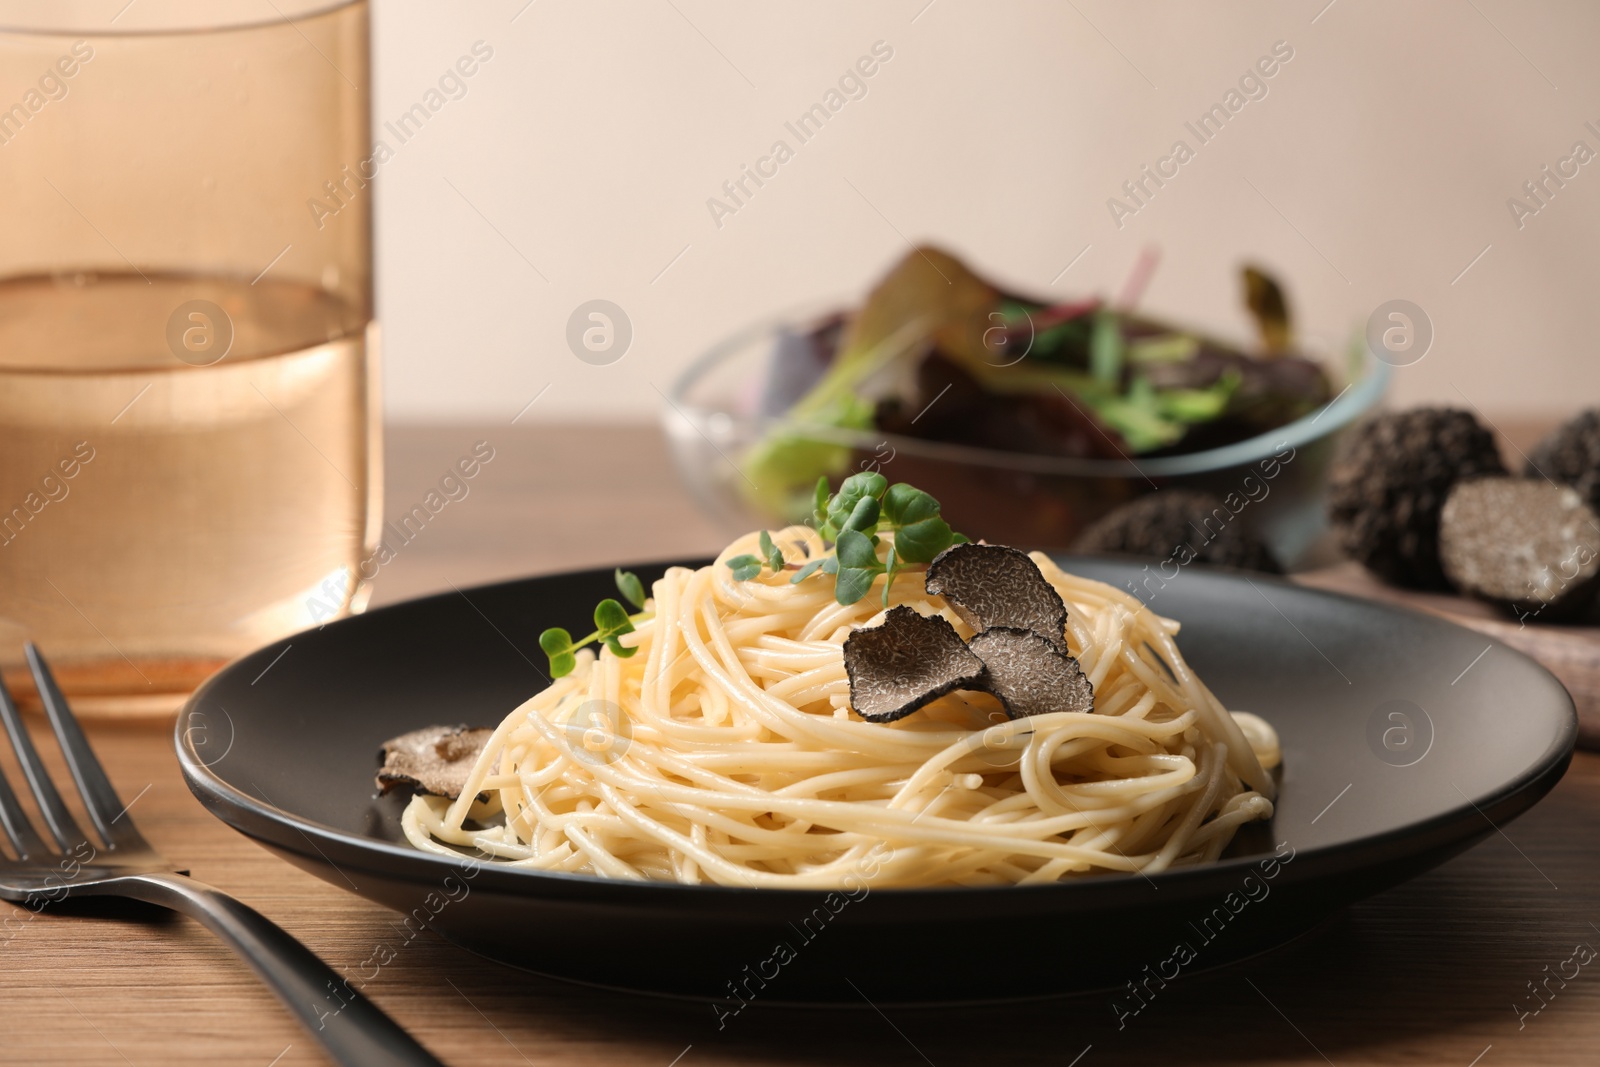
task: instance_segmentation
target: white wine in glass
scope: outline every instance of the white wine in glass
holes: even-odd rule
[[[371,310],[371,185],[358,166],[370,156],[367,4],[152,3],[129,6],[0,4],[0,209],[8,239],[0,245],[0,666],[13,678],[24,639],[40,643],[79,710],[91,715],[166,712],[219,664],[270,640],[360,606],[366,593],[357,574],[376,537],[381,469],[375,331]]]

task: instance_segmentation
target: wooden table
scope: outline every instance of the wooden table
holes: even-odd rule
[[[1356,906],[1302,941],[1249,963],[1174,984],[1124,1031],[1116,1032],[1105,996],[984,1010],[784,1010],[755,1003],[720,1031],[710,1007],[602,992],[528,975],[472,956],[427,933],[408,944],[364,989],[450,1064],[635,1064],[658,1067],[745,1063],[906,1065],[1175,1063],[1536,1065],[1594,1063],[1600,1030],[1600,961],[1585,968],[1538,1015],[1519,1020],[1513,1004],[1528,1005],[1529,989],[1583,944],[1600,947],[1600,756],[1580,754],[1554,793],[1527,815],[1438,870]],[[476,440],[489,439],[498,452],[465,499],[451,506],[383,572],[375,603],[519,574],[612,561],[710,552],[723,540],[682,497],[653,428],[562,429],[500,427],[391,432],[387,512],[401,514]],[[241,964],[193,922],[23,913],[0,903],[1,1064],[314,1064],[325,1059]],[[169,729],[99,726],[91,737],[147,837],[179,866],[259,907],[339,969],[349,970],[398,936],[391,913],[281,862],[206,814],[180,781]]]

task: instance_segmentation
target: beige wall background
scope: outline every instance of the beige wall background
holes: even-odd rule
[[[480,40],[494,53],[381,169],[377,192],[378,274],[389,414],[399,420],[503,419],[541,420],[652,416],[671,380],[706,346],[751,320],[822,297],[857,295],[913,241],[936,240],[1013,285],[1060,296],[1117,291],[1145,246],[1162,254],[1145,308],[1243,336],[1235,268],[1249,258],[1278,272],[1308,332],[1344,336],[1387,299],[1411,299],[1432,318],[1436,340],[1424,360],[1396,372],[1393,400],[1469,402],[1495,413],[1541,413],[1600,401],[1595,335],[1600,162],[1572,163],[1537,212],[1517,220],[1507,202],[1565,159],[1579,140],[1600,153],[1600,4],[1495,0],[1154,3],[903,0],[747,4],[721,0],[515,0],[474,6],[377,0],[374,14],[375,132],[414,105]],[[605,367],[579,361],[564,342],[568,315],[595,297],[623,307],[635,334],[625,357]],[[1208,144],[1186,130],[1280,42],[1294,53]],[[878,42],[893,53],[804,145],[784,126],[817,102]],[[1106,204],[1182,138],[1195,155],[1119,227]],[[782,139],[794,153],[719,226],[706,202]]]

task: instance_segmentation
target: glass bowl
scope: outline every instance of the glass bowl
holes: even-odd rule
[[[951,526],[973,538],[1049,551],[1067,551],[1084,528],[1118,505],[1163,487],[1205,490],[1224,500],[1227,512],[1198,537],[1214,537],[1223,523],[1238,520],[1263,539],[1289,569],[1304,559],[1325,530],[1324,495],[1327,469],[1343,434],[1381,401],[1393,369],[1357,344],[1346,361],[1313,351],[1330,376],[1336,397],[1324,406],[1271,432],[1227,445],[1182,455],[1110,460],[1046,456],[916,439],[874,430],[857,431],[797,422],[784,416],[787,402],[775,403],[773,381],[795,344],[822,315],[816,308],[756,323],[715,345],[676,380],[661,415],[678,471],[699,503],[730,534],[806,521],[809,495],[781,500],[750,481],[740,462],[754,446],[775,431],[848,450],[849,460],[829,477],[834,486],[856,470],[878,470],[892,482],[908,482],[934,495]]]

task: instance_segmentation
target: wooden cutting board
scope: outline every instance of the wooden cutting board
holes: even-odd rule
[[[1487,604],[1452,594],[1420,592],[1392,587],[1382,583],[1358,564],[1348,562],[1295,575],[1294,580],[1304,585],[1395,604],[1435,614],[1504,642],[1541,663],[1564,684],[1575,702],[1579,721],[1579,747],[1600,751],[1600,625],[1521,624]]]

